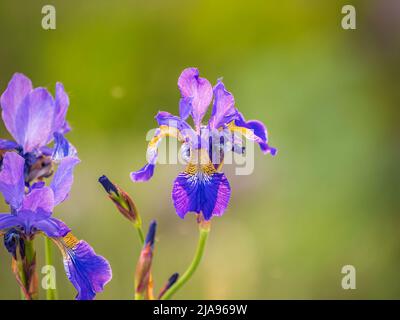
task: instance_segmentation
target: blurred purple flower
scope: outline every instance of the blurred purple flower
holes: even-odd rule
[[[73,182],[73,169],[80,160],[75,157],[66,157],[61,160],[50,186],[45,186],[44,182],[34,183],[26,193],[24,175],[25,159],[14,152],[7,152],[4,156],[2,169],[0,173],[0,190],[9,206],[11,213],[0,213],[0,234],[7,234],[11,229],[13,237],[31,240],[37,233],[43,233],[54,241],[63,254],[65,271],[69,279],[78,291],[77,299],[84,300],[94,298],[97,293],[102,291],[104,286],[111,278],[111,269],[109,263],[102,257],[96,254],[86,241],[76,239],[71,233],[69,227],[60,220],[52,217],[53,209],[67,198]],[[9,251],[15,250],[13,246],[7,242]]]
[[[33,88],[32,83],[25,75],[16,72],[8,84],[7,88],[1,96],[0,101],[2,112],[2,117],[6,128],[14,139],[14,141],[0,139],[0,150],[16,150],[19,154],[25,158],[27,167],[33,166],[37,160],[43,157],[51,157],[52,160],[58,161],[67,156],[76,156],[76,149],[68,142],[64,136],[70,129],[66,116],[69,104],[69,99],[61,83],[56,83],[55,96],[55,100],[47,89],[41,87]],[[54,141],[54,147],[51,148],[47,146]]]
[[[178,216],[182,218],[189,212],[202,213],[205,220],[210,220],[212,216],[219,216],[223,214],[227,207],[230,197],[230,185],[225,175],[218,171],[221,169],[225,152],[229,150],[242,154],[244,150],[235,133],[239,133],[248,139],[259,144],[261,149],[265,153],[276,154],[277,150],[269,146],[266,128],[262,122],[254,120],[246,121],[243,116],[236,108],[233,95],[225,89],[224,83],[220,79],[213,88],[207,79],[199,77],[199,71],[195,68],[188,68],[183,71],[178,80],[178,85],[181,95],[179,106],[180,117],[161,111],[155,117],[159,126],[148,146],[147,153],[148,162],[142,169],[131,173],[131,179],[135,182],[148,180],[153,176],[158,154],[158,147],[162,139],[168,135],[176,138],[183,143],[182,149],[183,157],[188,163],[186,170],[178,175],[174,183],[172,194],[173,202]],[[214,97],[211,115],[207,125],[202,125],[202,120],[211,102]],[[193,118],[195,130],[185,121],[189,116]]]

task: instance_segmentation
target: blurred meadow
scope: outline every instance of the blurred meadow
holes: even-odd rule
[[[128,173],[145,165],[146,133],[157,124],[153,118],[159,109],[177,114],[179,97],[176,80],[184,68],[194,66],[213,83],[222,76],[227,87],[235,96],[237,106],[248,119],[259,119],[267,125],[271,144],[280,150],[276,157],[264,156],[256,147],[255,172],[248,176],[235,176],[232,165],[225,169],[232,188],[231,202],[223,218],[214,218],[205,257],[194,277],[175,297],[186,299],[312,299],[400,298],[400,215],[399,81],[400,61],[400,4],[397,0],[350,1],[357,8],[357,30],[343,30],[341,9],[348,1],[291,0],[271,1],[163,0],[70,1],[2,0],[0,4],[0,92],[4,91],[13,72],[22,72],[32,79],[34,86],[47,86],[53,93],[56,80],[63,82],[71,100],[67,118],[74,130],[67,137],[77,147],[82,163],[76,168],[75,181],[69,199],[54,212],[71,227],[76,236],[86,240],[111,263],[114,277],[97,299],[133,299],[133,274],[140,248],[134,229],[116,210],[97,181],[103,173],[132,195],[146,226],[154,217],[159,223],[153,270],[157,291],[173,272],[183,272],[193,257],[198,233],[194,215],[190,214],[183,221],[176,216],[171,199],[172,183],[177,173],[184,168],[180,165],[159,165],[153,178],[148,183],[133,184]],[[19,299],[19,292],[10,268],[11,259],[2,244],[0,250],[0,299]],[[60,298],[72,299],[76,293],[63,272],[61,256],[57,251],[57,282]],[[341,267],[350,264],[357,269],[357,290],[341,289]],[[48,3],[57,9],[57,30],[43,30],[41,8]],[[42,237],[35,240],[41,266],[44,262]],[[1,138],[10,138],[1,123]],[[2,200],[1,212],[8,209]]]

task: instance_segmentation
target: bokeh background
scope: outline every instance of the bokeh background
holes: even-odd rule
[[[69,200],[55,210],[56,216],[65,220],[77,236],[86,240],[112,263],[113,278],[98,299],[133,299],[133,273],[140,248],[133,228],[117,212],[96,180],[104,173],[131,194],[141,213],[146,227],[154,217],[159,223],[154,264],[155,288],[159,289],[173,272],[183,272],[193,255],[197,239],[197,230],[194,214],[182,221],[176,216],[170,197],[173,179],[183,167],[174,165],[158,166],[154,179],[144,184],[132,184],[128,174],[145,164],[146,132],[155,126],[154,116],[159,109],[177,113],[179,96],[176,81],[184,67],[195,66],[213,83],[222,76],[227,87],[235,96],[237,105],[247,118],[261,119],[268,126],[271,144],[279,149],[278,157],[264,156],[256,149],[255,172],[249,176],[236,176],[231,165],[225,170],[232,186],[232,198],[229,208],[223,217],[214,219],[205,258],[195,276],[175,297],[189,299],[309,299],[400,298],[399,167],[400,159],[399,136],[400,7],[398,0],[330,1],[305,0],[257,1],[175,0],[111,1],[97,0],[41,1],[1,0],[0,5],[0,91],[4,90],[13,73],[22,72],[31,78],[35,86],[46,86],[53,92],[56,81],[63,81],[71,101],[68,118],[74,130],[67,136],[78,149],[82,162],[76,169],[75,181]],[[10,267],[10,257],[2,245],[0,251],[0,299],[20,298]],[[73,299],[75,291],[63,272],[61,257],[57,252],[57,281],[60,298]],[[57,29],[46,31],[41,28],[41,7],[46,4],[55,5],[57,12]],[[357,290],[341,289],[341,267],[348,264],[355,265],[357,272]],[[341,8],[348,3],[355,5],[357,12],[357,30],[343,30]],[[43,262],[43,239],[37,237],[36,244],[42,266]],[[8,137],[2,125],[1,137]]]

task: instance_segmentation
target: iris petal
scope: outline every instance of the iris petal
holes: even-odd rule
[[[39,221],[34,222],[33,225],[35,227],[39,230],[43,232],[48,236],[50,237],[54,237],[58,238],[66,236],[71,230],[70,229],[64,222],[60,220],[55,218],[49,217],[50,218],[43,219]]]
[[[54,148],[52,152],[52,159],[55,161],[59,161],[66,157],[76,157],[77,155],[77,151],[75,147],[65,138],[63,134],[62,134],[58,132],[54,133]]]
[[[4,157],[3,161],[3,165],[2,169],[0,173],[0,191],[3,195],[6,201],[12,208],[16,209],[20,207],[23,201],[25,184],[24,183],[24,168],[25,162],[23,158],[14,152],[7,152]]]
[[[181,108],[181,117],[185,118],[184,117],[190,109],[196,127],[200,125],[201,121],[205,114],[209,105],[211,102],[213,93],[211,85],[207,79],[199,77],[199,72],[197,68],[186,68],[181,74],[178,80],[178,86],[181,93],[182,98],[184,101],[180,103],[186,106]]]
[[[214,167],[211,163],[198,165],[190,163],[185,171],[179,174],[174,183],[172,194],[173,202],[178,216],[182,218],[189,212],[203,213],[205,220],[209,220],[213,215],[218,216],[222,215],[225,211],[228,205],[230,197],[230,186],[226,177],[223,173],[217,172]]]
[[[18,110],[16,117],[16,140],[23,148],[25,152],[31,152],[44,146],[47,144],[53,132],[54,106],[54,102],[53,98],[47,90],[43,88],[36,88],[27,95],[22,102]]]
[[[144,167],[137,171],[131,172],[130,176],[132,181],[137,182],[147,181],[153,176],[154,172],[155,165],[157,161],[158,155],[158,148],[163,138],[168,137],[174,137],[183,142],[184,138],[181,133],[178,127],[174,126],[161,125],[155,132],[155,133],[148,145],[147,152],[147,159],[148,163]]]
[[[16,149],[20,146],[18,144],[13,141],[2,139],[0,139],[0,150],[11,150]]]
[[[18,125],[16,120],[18,111],[20,107],[22,102],[25,98],[32,90],[32,83],[29,78],[24,75],[19,73],[15,73],[12,78],[8,84],[7,88],[2,95],[0,99],[2,110],[2,117],[4,122],[7,129],[17,142],[18,140],[18,131],[17,129]]]
[[[53,129],[54,132],[66,133],[64,129],[66,126],[66,114],[68,109],[69,103],[69,98],[66,92],[62,83],[57,82],[56,84],[55,99],[55,113]]]
[[[70,191],[73,181],[73,168],[81,161],[75,157],[68,157],[61,160],[61,161],[50,185],[50,186],[54,193],[54,204],[57,205],[64,201],[67,197]]]
[[[12,227],[14,227],[19,224],[19,220],[17,216],[13,214],[7,213],[1,213],[0,216],[0,232]]]
[[[233,95],[225,89],[225,87],[222,81],[219,79],[217,85],[213,88],[214,96],[214,101],[213,105],[212,112],[209,122],[210,128],[217,129],[226,124],[232,121],[237,115],[235,107],[234,108],[235,102]]]
[[[277,152],[277,149],[272,147],[267,143],[268,139],[267,131],[265,125],[261,122],[257,120],[252,120],[246,121],[241,113],[238,112],[238,116],[236,120],[231,122],[228,126],[231,131],[239,133],[246,137],[246,138],[259,144],[261,149],[265,153],[270,153],[274,156]]]
[[[112,276],[111,268],[107,260],[101,256],[96,254],[92,247],[86,242],[82,240],[79,240],[70,233],[63,238],[58,238],[54,240],[61,250],[64,258],[64,266],[67,276],[78,292],[76,299],[79,300],[91,300],[95,298],[96,294],[102,291],[105,285],[111,280]]]
[[[50,214],[53,210],[54,206],[54,194],[51,188],[47,187],[40,188],[35,188],[31,190],[31,192],[27,194],[24,198],[22,208],[23,211],[36,212],[40,209]]]

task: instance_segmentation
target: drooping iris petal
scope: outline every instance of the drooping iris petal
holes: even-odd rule
[[[0,230],[5,230],[12,227],[16,226],[19,224],[19,220],[17,216],[13,214],[9,213],[1,213],[0,216]]]
[[[234,106],[235,102],[233,95],[225,89],[225,87],[222,81],[219,79],[217,85],[213,88],[214,96],[214,101],[212,109],[212,113],[209,121],[209,125],[211,129],[217,129],[224,125],[225,125],[232,121],[237,115],[236,110]]]
[[[46,218],[32,223],[33,226],[37,228],[39,230],[45,233],[47,236],[52,237],[58,238],[66,236],[71,230],[70,229],[64,222],[58,219],[50,217]]]
[[[32,90],[32,84],[29,78],[24,75],[19,73],[15,73],[12,78],[8,84],[7,88],[2,95],[0,99],[2,110],[2,117],[4,122],[7,129],[16,141],[18,141],[18,131],[17,114],[22,102],[25,98]]]
[[[78,292],[76,299],[79,300],[90,300],[94,299],[97,293],[103,291],[104,285],[110,281],[112,277],[112,272],[108,261],[101,256],[97,255],[87,242],[79,240],[70,233],[69,233],[63,238],[55,238],[54,240],[59,247],[63,254],[64,260],[64,266],[67,276]]]
[[[61,161],[50,185],[50,187],[54,193],[54,205],[58,205],[65,200],[69,193],[73,182],[73,168],[81,161],[75,157],[68,157],[61,160]]]
[[[222,215],[226,209],[228,205],[230,197],[230,186],[226,176],[222,173],[216,171],[212,163],[198,165],[191,163],[184,172],[180,173],[175,180],[172,193],[173,202],[178,216],[182,218],[189,212],[203,213],[205,220],[209,220],[213,215],[218,216]]]
[[[7,152],[4,157],[3,161],[3,165],[0,174],[0,191],[3,195],[7,203],[14,209],[16,209],[20,207],[22,203],[24,195],[24,166],[25,162],[23,158],[14,152]]]
[[[180,141],[185,141],[181,134],[180,130],[176,127],[170,127],[166,125],[162,125],[157,129],[156,129],[155,133],[148,145],[147,152],[147,163],[144,167],[137,171],[131,172],[130,176],[133,182],[140,182],[147,181],[153,176],[154,172],[155,165],[157,161],[158,155],[158,148],[163,138],[168,136],[177,138]]]
[[[2,139],[0,139],[0,150],[10,150],[17,149],[19,145],[13,141]]]
[[[265,153],[270,153],[274,156],[277,152],[277,149],[270,146],[267,144],[268,138],[267,131],[265,125],[261,122],[256,120],[252,120],[246,121],[241,113],[238,112],[238,116],[235,121],[231,122],[228,126],[232,132],[236,132],[241,134],[248,139],[255,142],[259,144],[261,149]]]
[[[54,132],[54,148],[52,152],[52,159],[55,161],[59,161],[66,157],[76,157],[77,155],[77,151],[75,147],[64,137],[64,135],[58,132]]]
[[[137,171],[133,172],[131,172],[130,176],[133,182],[143,182],[147,181],[151,179],[154,173],[154,171],[155,165],[149,163],[144,166],[144,167]]]
[[[22,208],[21,210],[29,212],[36,212],[40,210],[47,213],[51,214],[53,210],[54,206],[54,194],[51,188],[47,187],[40,188],[35,188],[31,190],[31,192],[26,195],[23,200]]]
[[[66,132],[63,132],[66,124],[66,114],[68,109],[69,103],[69,98],[67,94],[64,89],[64,87],[62,83],[57,82],[56,84],[55,99],[55,113],[54,120],[53,131],[56,132],[64,133]]]
[[[25,152],[31,152],[46,145],[53,133],[53,128],[54,110],[55,112],[53,96],[44,88],[36,88],[28,94],[22,102],[18,110],[16,118],[16,122],[18,125],[16,128],[16,140],[23,148]]]
[[[184,117],[190,110],[195,124],[198,127],[200,124],[202,119],[207,111],[207,109],[212,99],[212,87],[208,80],[204,78],[199,77],[199,72],[197,68],[186,68],[181,74],[178,80],[178,87],[184,100],[180,102],[181,116],[184,120]]]

